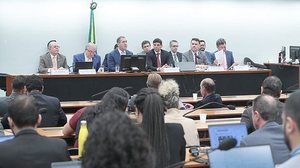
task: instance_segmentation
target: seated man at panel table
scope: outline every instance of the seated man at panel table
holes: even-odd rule
[[[103,59],[102,65],[104,69],[104,71],[108,71],[108,57],[110,53],[106,53],[108,54],[105,54],[104,61]],[[118,48],[118,44],[115,44],[114,46],[114,50]]]
[[[277,114],[275,120],[278,124],[282,124],[281,113],[282,113],[282,109],[284,105],[284,103],[280,102],[279,99],[280,96],[282,91],[282,83],[281,81],[278,77],[274,76],[268,76],[263,82],[261,88],[261,95],[269,95],[275,98],[278,106],[276,114]],[[254,131],[255,131],[252,120],[252,106],[248,107],[244,110],[240,121],[245,123],[247,127],[248,133],[249,134]]]
[[[141,44],[143,51],[137,54],[140,55],[147,55],[147,52],[148,54],[151,50],[151,45],[150,41],[146,40],[144,40]]]
[[[42,119],[37,107],[35,99],[31,96],[21,95],[16,98],[15,101],[10,104],[8,114],[9,118],[8,118],[10,127],[15,136],[14,139],[3,142],[0,145],[0,168],[23,168],[27,167],[34,168],[50,168],[52,162],[69,161],[70,157],[67,150],[67,145],[65,141],[61,139],[50,138],[44,137],[38,134],[35,130],[40,123]]]
[[[213,63],[217,65],[221,66],[225,69],[227,69],[235,65],[234,59],[232,51],[226,50],[226,43],[225,39],[221,38],[216,41],[217,51],[213,52],[215,53],[213,54],[215,59]]]
[[[191,48],[190,50],[184,53],[183,52],[183,57],[182,61],[185,62],[193,62],[196,64],[194,65],[202,64],[207,65],[208,63],[207,58],[202,54],[201,56],[200,51],[200,40],[197,38],[192,38],[190,46]]]
[[[183,54],[180,52],[178,52],[178,41],[176,40],[171,40],[169,44],[170,46],[170,50],[172,51],[168,52],[171,54],[172,58],[172,66],[175,67],[177,66],[175,65],[179,62],[183,62],[182,61]]]
[[[93,67],[96,71],[97,72],[100,67],[101,63],[101,57],[96,53],[97,51],[97,46],[93,43],[89,43],[85,46],[85,50],[84,52],[73,56],[73,72],[75,72],[75,63],[78,62],[93,62]]]
[[[289,150],[286,144],[285,145],[284,133],[281,125],[277,124],[275,120],[277,113],[277,102],[272,96],[266,95],[257,96],[253,101],[252,121],[256,129],[257,130],[247,136],[241,141],[240,146],[249,146],[266,145],[270,145],[273,157],[274,163],[277,164],[283,163],[285,161],[289,158]]]
[[[214,64],[215,57],[214,54],[211,53],[205,50],[206,48],[206,44],[205,40],[200,40],[200,55],[205,55],[205,56],[207,59],[208,64],[210,65]]]
[[[67,122],[67,118],[64,112],[61,107],[59,99],[55,97],[49,96],[42,94],[44,87],[42,78],[36,75],[31,75],[26,78],[26,86],[28,93],[28,95],[34,97],[36,101],[37,104],[36,104],[42,117],[42,121],[41,122],[40,127],[49,127],[62,126]],[[6,114],[2,120],[2,123],[4,128],[9,128],[7,116]]]
[[[41,56],[40,55],[40,59],[38,71],[40,73],[46,73],[51,71],[51,69],[64,69],[62,68],[68,69],[67,61],[65,56],[59,53],[59,49],[60,47],[56,40],[50,40],[47,45],[48,51],[47,53]]]
[[[200,92],[203,97],[203,99],[199,101],[195,104],[194,108],[197,108],[201,106],[205,106],[202,108],[218,108],[223,107],[222,103],[222,99],[220,95],[215,93],[215,82],[210,78],[206,78],[202,80],[200,84]],[[214,102],[216,103],[213,103]]]
[[[127,39],[123,36],[121,36],[117,38],[117,42],[118,48],[114,50],[110,53],[109,52],[108,59],[108,69],[110,72],[114,72],[116,66],[120,66],[121,56],[122,55],[133,55],[133,53],[131,51],[127,50]]]
[[[162,50],[162,40],[158,38],[157,38],[153,40],[153,48],[147,55],[147,70],[150,71],[159,71],[163,68],[166,68],[171,66],[172,62],[172,57],[168,51]]]

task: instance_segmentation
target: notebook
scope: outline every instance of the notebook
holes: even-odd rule
[[[237,145],[235,146],[239,146],[242,139],[248,135],[247,130],[245,123],[235,123],[231,124],[226,124],[210,125],[208,126],[208,130],[210,139],[211,149],[217,149],[219,146],[220,142],[227,138],[235,138],[237,141]]]
[[[216,150],[208,154],[209,158],[209,162],[210,168],[274,168],[274,164],[270,146],[268,145],[261,145],[259,146],[239,147],[233,148],[227,151]]]
[[[73,161],[58,162],[54,162],[51,164],[51,168],[81,168],[81,162],[79,161],[75,161],[75,160]]]
[[[177,61],[176,66],[179,67],[180,71],[183,72],[194,71],[192,72],[196,71],[195,63],[193,62],[178,62]]]

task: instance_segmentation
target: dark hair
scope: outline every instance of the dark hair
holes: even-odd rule
[[[49,49],[51,41],[52,42],[58,42],[55,40],[51,40],[47,43],[47,48]]]
[[[199,40],[199,43],[203,42],[206,43],[205,40]]]
[[[281,92],[282,88],[282,83],[280,79],[278,77],[274,76],[270,76],[268,77],[263,81],[262,85],[263,91],[262,91],[263,93],[277,98],[280,97]]]
[[[43,79],[40,77],[36,75],[30,75],[32,76],[28,76],[26,79],[26,87],[29,92],[31,92],[33,90],[37,90],[42,91],[43,87]]]
[[[31,96],[23,95],[19,95],[21,96],[17,96],[17,98],[9,104],[8,111],[8,116],[12,119],[14,123],[18,128],[29,127],[33,127],[37,124],[39,116],[39,112],[37,108],[35,99]]]
[[[148,136],[151,145],[156,155],[156,167],[163,167],[167,165],[170,156],[168,147],[168,143],[166,129],[164,119],[164,104],[162,99],[156,89],[150,88],[142,88],[138,93],[134,101],[139,113],[141,113],[143,117],[142,123],[142,127],[145,131]]]
[[[226,43],[225,39],[221,38],[220,38],[216,41],[216,45],[217,47],[221,45],[226,44]]]
[[[154,167],[153,158],[150,145],[145,134],[142,129],[135,124],[123,113],[116,111],[108,111],[108,112],[96,118],[90,130],[89,128],[89,134],[84,146],[85,152],[83,156],[82,164],[83,168],[96,168],[100,167],[111,168],[139,168],[141,167],[150,168]]]
[[[299,111],[300,107],[300,90],[297,90],[297,91],[290,95],[288,99],[285,101],[284,110],[285,115],[291,117],[297,124],[298,130],[300,127],[300,115]]]
[[[125,38],[125,36],[119,36],[117,39],[117,43],[120,43],[122,38]]]
[[[197,38],[193,38],[192,37],[191,42],[194,41],[198,41],[196,42],[200,43],[200,40]]]
[[[162,44],[162,40],[158,38],[155,38],[153,41],[153,43],[160,43],[161,46]]]
[[[114,49],[117,49],[118,48],[118,44],[115,44],[114,47]]]
[[[13,79],[12,84],[12,88],[15,92],[19,92],[23,89],[24,89],[26,82],[26,77],[22,75],[18,75],[20,76],[17,76]]]
[[[268,95],[261,95],[257,97],[253,100],[253,111],[255,111],[259,112],[263,120],[264,119],[266,121],[274,121],[276,118],[278,109],[277,111],[277,107],[278,108],[277,104],[278,102],[272,97]]]
[[[147,44],[151,45],[150,42],[151,41],[145,40],[143,41],[142,41],[141,45],[142,49],[144,45]]]

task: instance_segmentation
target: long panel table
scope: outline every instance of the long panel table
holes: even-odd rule
[[[124,88],[127,87],[133,87],[127,90],[132,95],[142,88],[146,86],[146,80],[149,73],[148,72],[142,73],[124,73],[100,73],[89,75],[77,74],[61,75],[39,74],[44,80],[44,94],[57,97],[62,101],[73,101],[82,100],[101,99],[102,94],[97,97],[91,98],[92,95],[110,88],[116,86]],[[180,89],[180,96],[184,97],[188,97],[192,95],[192,93],[199,91],[199,84],[201,80],[208,77],[214,79],[216,83],[216,92],[222,95],[239,95],[260,94],[260,85],[265,78],[271,74],[271,70],[260,70],[238,71],[227,71],[214,71],[192,72],[159,73],[163,79],[173,78],[178,82]],[[15,75],[8,75],[6,78],[6,88],[8,96],[11,92],[11,84]]]

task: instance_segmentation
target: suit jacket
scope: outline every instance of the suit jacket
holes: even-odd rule
[[[47,73],[49,68],[52,68],[53,67],[52,62],[51,56],[49,52],[47,52],[47,53],[41,56],[40,55],[40,59],[38,71],[40,73]],[[58,68],[62,67],[66,69],[68,69],[67,61],[65,56],[60,54],[57,55],[57,60]]]
[[[104,67],[104,71],[108,71],[108,59],[109,53],[104,55],[106,56],[105,57],[103,61],[102,66]]]
[[[85,62],[85,57],[84,53],[79,54],[75,55],[73,57],[73,72],[75,72],[75,63],[78,62]],[[97,72],[99,68],[100,68],[101,62],[101,57],[98,55],[94,55],[93,59],[92,57],[93,65],[93,67]]]
[[[252,118],[252,112],[253,108],[254,107],[250,106],[246,108],[243,113],[241,118],[241,122],[244,122],[246,125],[248,132],[249,135],[251,133],[256,130],[255,129],[253,125]],[[275,122],[281,125],[282,124],[282,120],[281,115],[284,104],[285,103],[283,103],[278,100],[277,101],[277,109],[276,113],[277,113],[276,117]]]
[[[214,63],[215,59],[215,55],[207,51],[204,51],[205,55],[207,59],[208,64],[211,65]]]
[[[266,145],[270,145],[271,147],[271,151],[273,156],[273,160],[275,164],[279,164],[282,163],[288,159],[289,159],[289,150],[285,142],[283,128],[282,130],[282,126],[273,121],[268,121],[263,127],[258,129],[244,138],[241,142],[240,146],[249,146]]]
[[[4,117],[4,115],[8,113],[8,107],[11,102],[20,94],[13,92],[10,96],[6,97],[4,97],[0,98],[0,117]]]
[[[182,62],[195,62],[194,59],[195,56],[194,55],[192,51],[190,50],[188,51],[184,53],[183,52],[183,57]],[[198,64],[202,64],[207,65],[208,63],[207,58],[201,54],[202,53],[198,51],[197,65]]]
[[[156,55],[154,49],[153,49],[147,53],[146,58],[147,56],[146,60],[146,64],[147,64],[146,66],[148,71],[149,70],[156,71],[158,67],[157,66],[157,62]],[[166,50],[161,50],[160,56],[161,60],[161,66],[166,65],[164,64],[171,65],[172,63],[172,57],[169,52],[165,51]]]
[[[182,57],[183,54],[179,52],[176,52],[176,54],[178,62],[182,62],[182,59],[183,55]],[[176,63],[174,59],[171,51],[168,53],[170,53],[172,60],[172,66],[175,67],[176,67]]]
[[[120,66],[121,57],[119,52],[118,49],[117,49],[113,50],[113,51],[109,53],[108,58],[108,70],[111,71],[115,71],[115,67],[116,65]],[[126,51],[126,55],[133,55],[133,53],[131,51],[127,50]]]
[[[220,95],[218,94],[212,93],[204,97],[203,98],[203,99],[199,101],[195,104],[194,108],[196,108],[211,102],[215,102],[220,103],[222,104],[222,100]],[[218,108],[222,107],[222,105],[216,104],[211,104],[204,107],[205,108]]]
[[[38,134],[35,130],[31,129],[24,129],[17,133],[14,139],[3,142],[0,145],[0,152],[0,168],[51,168],[51,163],[54,162],[69,161],[70,157],[67,150],[67,146],[65,141],[61,139],[51,138],[44,137]]]
[[[228,68],[234,64],[234,59],[232,51],[230,51],[226,50],[225,52],[227,64],[227,68]],[[215,51],[213,55],[215,59],[215,53],[218,51]]]

